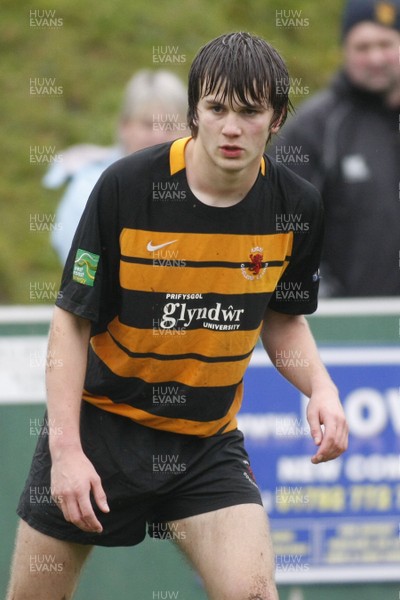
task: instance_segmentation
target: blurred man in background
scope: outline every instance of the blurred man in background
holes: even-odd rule
[[[45,187],[56,188],[69,181],[68,186],[57,209],[56,221],[61,226],[52,232],[52,244],[63,265],[68,255],[74,234],[89,195],[103,171],[112,163],[126,155],[146,147],[173,140],[188,133],[186,126],[187,96],[185,86],[177,76],[166,70],[149,70],[143,69],[134,75],[127,85],[120,114],[117,133],[118,141],[116,146],[104,147],[88,144],[76,145],[62,152],[63,160],[52,165],[44,179]]]
[[[399,58],[400,0],[348,0],[344,11],[342,23],[343,68],[337,73],[330,86],[302,105],[296,115],[284,128],[269,153],[294,171],[314,184],[322,193],[325,209],[325,248],[321,273],[321,292],[327,296],[394,296],[400,293],[399,251],[400,247],[400,201],[399,197],[400,159],[399,115],[400,109],[400,65]]]

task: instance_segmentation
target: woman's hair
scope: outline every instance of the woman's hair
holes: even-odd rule
[[[137,72],[127,84],[123,100],[121,112],[120,116],[121,120],[129,120],[138,117],[144,112],[148,112],[150,106],[157,105],[163,107],[166,113],[171,113],[178,114],[184,118],[187,108],[187,94],[185,86],[178,76],[171,72],[163,69],[155,70],[144,69]]]
[[[285,63],[279,54],[271,45],[261,38],[244,32],[236,32],[222,35],[212,40],[200,49],[191,66],[189,74],[188,91],[188,123],[193,136],[197,136],[197,111],[198,103],[201,98],[213,93],[222,102],[227,101],[231,104],[234,100],[246,106],[261,105],[273,108],[274,112],[271,126],[284,123],[287,114],[292,108],[289,98],[289,91],[290,83],[289,76]]]

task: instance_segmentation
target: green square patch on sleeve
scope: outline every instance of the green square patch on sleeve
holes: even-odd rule
[[[100,256],[94,253],[82,249],[78,249],[75,258],[73,272],[73,280],[84,285],[93,286],[94,284],[96,273]]]

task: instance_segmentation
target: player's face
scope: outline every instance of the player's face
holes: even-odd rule
[[[363,22],[351,29],[345,39],[344,46],[345,69],[352,82],[360,87],[372,92],[382,93],[389,92],[400,84],[400,71],[399,54],[400,34],[395,30],[370,22]]]
[[[227,99],[223,100],[215,95],[211,94],[200,98],[197,109],[197,120],[198,132],[196,138],[196,143],[201,145],[203,151],[210,162],[225,170],[239,171],[253,165],[258,165],[265,148],[266,143],[271,133],[275,133],[279,128],[278,126],[271,128],[271,123],[273,116],[273,109],[264,105],[253,104],[249,107],[238,102],[229,103]]]

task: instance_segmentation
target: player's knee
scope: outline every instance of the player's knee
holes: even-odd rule
[[[251,594],[244,599],[245,600],[277,600],[278,596],[276,594],[275,589],[274,591],[261,593],[260,594],[256,593],[255,595],[251,593]]]
[[[244,597],[244,600],[278,600],[278,597],[277,592],[275,586],[273,586],[269,589],[264,591],[253,593],[251,592],[249,596]]]
[[[253,591],[249,594],[245,592],[242,594],[234,594],[232,600],[278,600],[278,595],[274,586],[269,590],[267,590],[253,593]]]
[[[255,579],[243,585],[239,584],[231,588],[229,596],[232,600],[278,600],[277,590],[274,582],[263,576]]]

